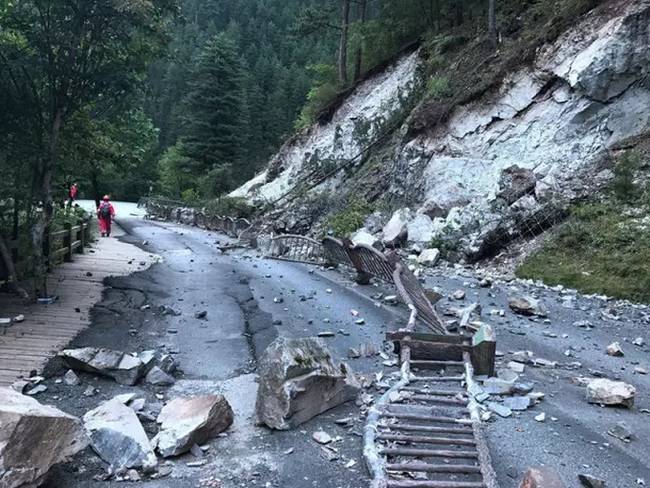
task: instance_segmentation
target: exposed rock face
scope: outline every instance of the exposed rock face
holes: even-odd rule
[[[190,450],[194,444],[201,444],[227,429],[234,422],[234,414],[227,400],[221,395],[207,395],[191,398],[176,398],[163,407],[157,420],[161,425],[161,430],[155,439],[157,451],[164,457],[176,456]]]
[[[102,404],[98,407],[86,413],[83,418],[85,428],[91,441],[91,446],[104,461],[108,463],[116,470],[127,468],[142,468],[146,470],[151,470],[156,466],[157,460],[147,436],[140,423],[136,414],[133,409],[124,404],[117,398]]]
[[[588,382],[586,394],[588,402],[604,405],[613,406],[621,406],[629,408],[633,408],[636,391],[635,387],[629,384],[619,381],[614,381],[603,378],[598,378]]]
[[[446,122],[422,128],[416,135],[405,126],[395,132],[389,158],[378,158],[385,165],[378,170],[391,187],[381,192],[431,218],[433,238],[452,240],[460,251],[474,259],[488,254],[525,232],[537,232],[563,219],[570,200],[593,192],[612,178],[604,160],[608,151],[628,139],[644,134],[650,127],[650,87],[646,81],[650,68],[650,0],[614,0],[610,5],[577,19],[573,26],[553,42],[540,48],[534,60],[505,77],[501,86],[465,104],[455,107]],[[272,161],[268,170],[232,193],[249,199],[278,197],[324,161],[335,164],[354,156],[359,149],[376,140],[379,131],[372,123],[368,132],[358,129],[379,115],[386,120],[395,115],[401,93],[411,93],[417,75],[418,55],[407,55],[385,72],[364,82],[337,111],[330,122],[318,124],[286,143]],[[345,176],[338,173],[313,191],[347,190]]]
[[[259,376],[259,387],[256,405],[257,422],[274,429],[283,430],[290,429],[336,406],[356,398],[361,386],[346,364],[335,365],[329,352],[322,341],[312,338],[295,339],[277,338],[266,350],[258,366]]]
[[[128,385],[134,385],[141,377],[144,371],[144,365],[141,359],[137,357],[129,355],[119,351],[87,347],[85,348],[63,350],[59,355],[69,367],[75,370],[84,371],[110,377],[121,384]]]
[[[382,72],[361,83],[335,112],[329,122],[316,124],[289,140],[270,161],[268,169],[254,178],[232,193],[233,197],[247,197],[255,200],[259,199],[272,200],[282,195],[295,184],[296,177],[312,171],[316,168],[352,159],[382,134],[385,123],[402,110],[418,82],[419,52],[414,52],[402,58]],[[335,188],[336,177],[318,189],[322,191]]]
[[[34,488],[39,486],[52,466],[65,460],[87,446],[88,440],[79,419],[50,406],[42,405],[34,399],[21,394],[10,388],[0,388],[0,485],[4,488]]]

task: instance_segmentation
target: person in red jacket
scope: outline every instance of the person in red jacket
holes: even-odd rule
[[[111,224],[114,218],[115,214],[115,210],[112,204],[110,203],[108,195],[105,195],[97,210],[100,232],[102,237],[110,237],[111,229]]]

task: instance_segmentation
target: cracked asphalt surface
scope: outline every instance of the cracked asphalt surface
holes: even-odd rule
[[[255,368],[257,357],[276,336],[304,337],[331,330],[335,337],[325,339],[335,358],[348,361],[355,372],[371,375],[385,368],[380,357],[347,360],[347,349],[371,342],[381,349],[385,331],[400,327],[406,316],[405,308],[378,306],[376,293],[395,293],[380,286],[356,286],[344,272],[321,270],[298,264],[265,260],[248,250],[222,254],[216,244],[228,242],[228,237],[185,226],[129,218],[119,221],[128,234],[124,239],[162,257],[150,270],[110,281],[103,300],[93,311],[93,325],[76,339],[75,346],[98,346],[131,351],[163,348],[174,353],[181,371],[173,388],[145,386],[127,387],[83,373],[80,387],[59,385],[55,381],[65,370],[55,362],[50,367],[47,391],[38,398],[79,416],[114,395],[134,391],[154,405],[175,396],[203,392],[224,392],[238,417],[227,435],[211,441],[204,466],[191,468],[185,463],[197,460],[190,454],[168,461],[169,476],[135,483],[153,487],[221,486],[225,487],[358,488],[369,486],[361,454],[362,419],[354,403],[338,407],[290,432],[274,432],[254,426],[252,419],[256,391]],[[427,275],[427,286],[437,287],[444,297],[438,305],[442,312],[477,301],[483,306],[482,320],[496,326],[500,363],[507,364],[513,351],[530,350],[537,357],[559,362],[556,368],[527,367],[522,377],[547,396],[539,405],[512,417],[489,422],[488,431],[495,466],[502,488],[515,488],[524,470],[533,465],[548,465],[559,471],[568,487],[580,487],[576,473],[589,473],[607,481],[607,487],[636,487],[643,480],[650,484],[648,375],[634,374],[635,365],[648,368],[648,346],[632,346],[633,338],[646,336],[650,320],[648,308],[517,282],[496,282],[490,287],[479,287],[480,275],[468,268],[444,268]],[[636,406],[631,410],[598,407],[585,402],[585,388],[572,382],[572,377],[596,375],[623,380],[637,386]],[[48,488],[96,486],[106,466],[88,449],[73,461],[54,470]],[[548,307],[548,320],[515,316],[507,307],[508,296],[538,295]],[[342,440],[335,442],[339,459],[331,460],[311,438],[311,433],[321,428]],[[621,419],[633,428],[634,437],[628,444],[606,434]],[[626,353],[622,358],[606,356],[605,347],[617,339]],[[332,421],[345,416],[356,419],[350,428],[338,426]],[[459,287],[467,291],[465,300],[454,300],[450,295]],[[594,328],[586,331],[573,323],[588,319]],[[97,387],[97,394],[88,398],[81,393],[90,385]],[[355,325],[354,309],[365,319],[365,325]],[[545,411],[546,422],[535,422],[534,416]],[[194,318],[198,311],[207,311],[206,320]],[[119,486],[115,481],[101,481],[101,486]],[[151,436],[155,433],[154,425],[144,424]],[[160,307],[168,307],[176,313],[163,313]],[[344,467],[352,459],[355,465]]]

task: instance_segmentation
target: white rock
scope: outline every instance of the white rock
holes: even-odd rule
[[[435,265],[438,260],[440,255],[440,251],[435,248],[430,248],[422,251],[417,259],[418,263],[424,265],[431,266]]]
[[[614,342],[607,346],[607,354],[611,356],[617,357],[621,357],[625,355],[624,354],[619,342]]]
[[[363,244],[372,247],[380,247],[381,245],[380,241],[364,228],[362,228],[351,234],[350,238],[354,245]]]
[[[318,443],[323,445],[328,444],[332,442],[332,437],[328,434],[325,432],[321,430],[322,431],[317,431],[312,434],[312,438]]]
[[[633,408],[636,391],[636,387],[620,381],[614,381],[603,378],[598,378],[590,381],[587,385],[586,393],[588,402],[611,406],[623,406],[629,408]]]
[[[407,227],[407,233],[409,242],[426,244],[430,242],[434,235],[435,228],[432,219],[427,215],[423,213],[417,213],[413,219],[408,222]]]
[[[395,211],[388,223],[384,226],[382,234],[383,234],[383,242],[394,244],[402,237],[407,238],[407,224],[411,217],[411,210],[406,208]]]

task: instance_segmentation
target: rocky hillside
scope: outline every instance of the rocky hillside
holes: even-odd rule
[[[471,259],[486,256],[521,234],[535,234],[560,220],[570,202],[596,191],[613,178],[614,152],[630,147],[650,131],[650,0],[620,0],[606,2],[585,15],[552,41],[537,47],[532,56],[480,93],[452,107],[444,117],[424,117],[431,91],[424,68],[428,60],[423,48],[406,53],[387,68],[366,78],[322,121],[288,141],[268,165],[268,169],[231,194],[258,203],[266,203],[278,231],[322,233],[329,229],[333,220],[354,208],[356,213],[348,220],[379,236],[389,219],[392,233],[397,225],[403,229],[398,238],[421,244],[437,243]]]

